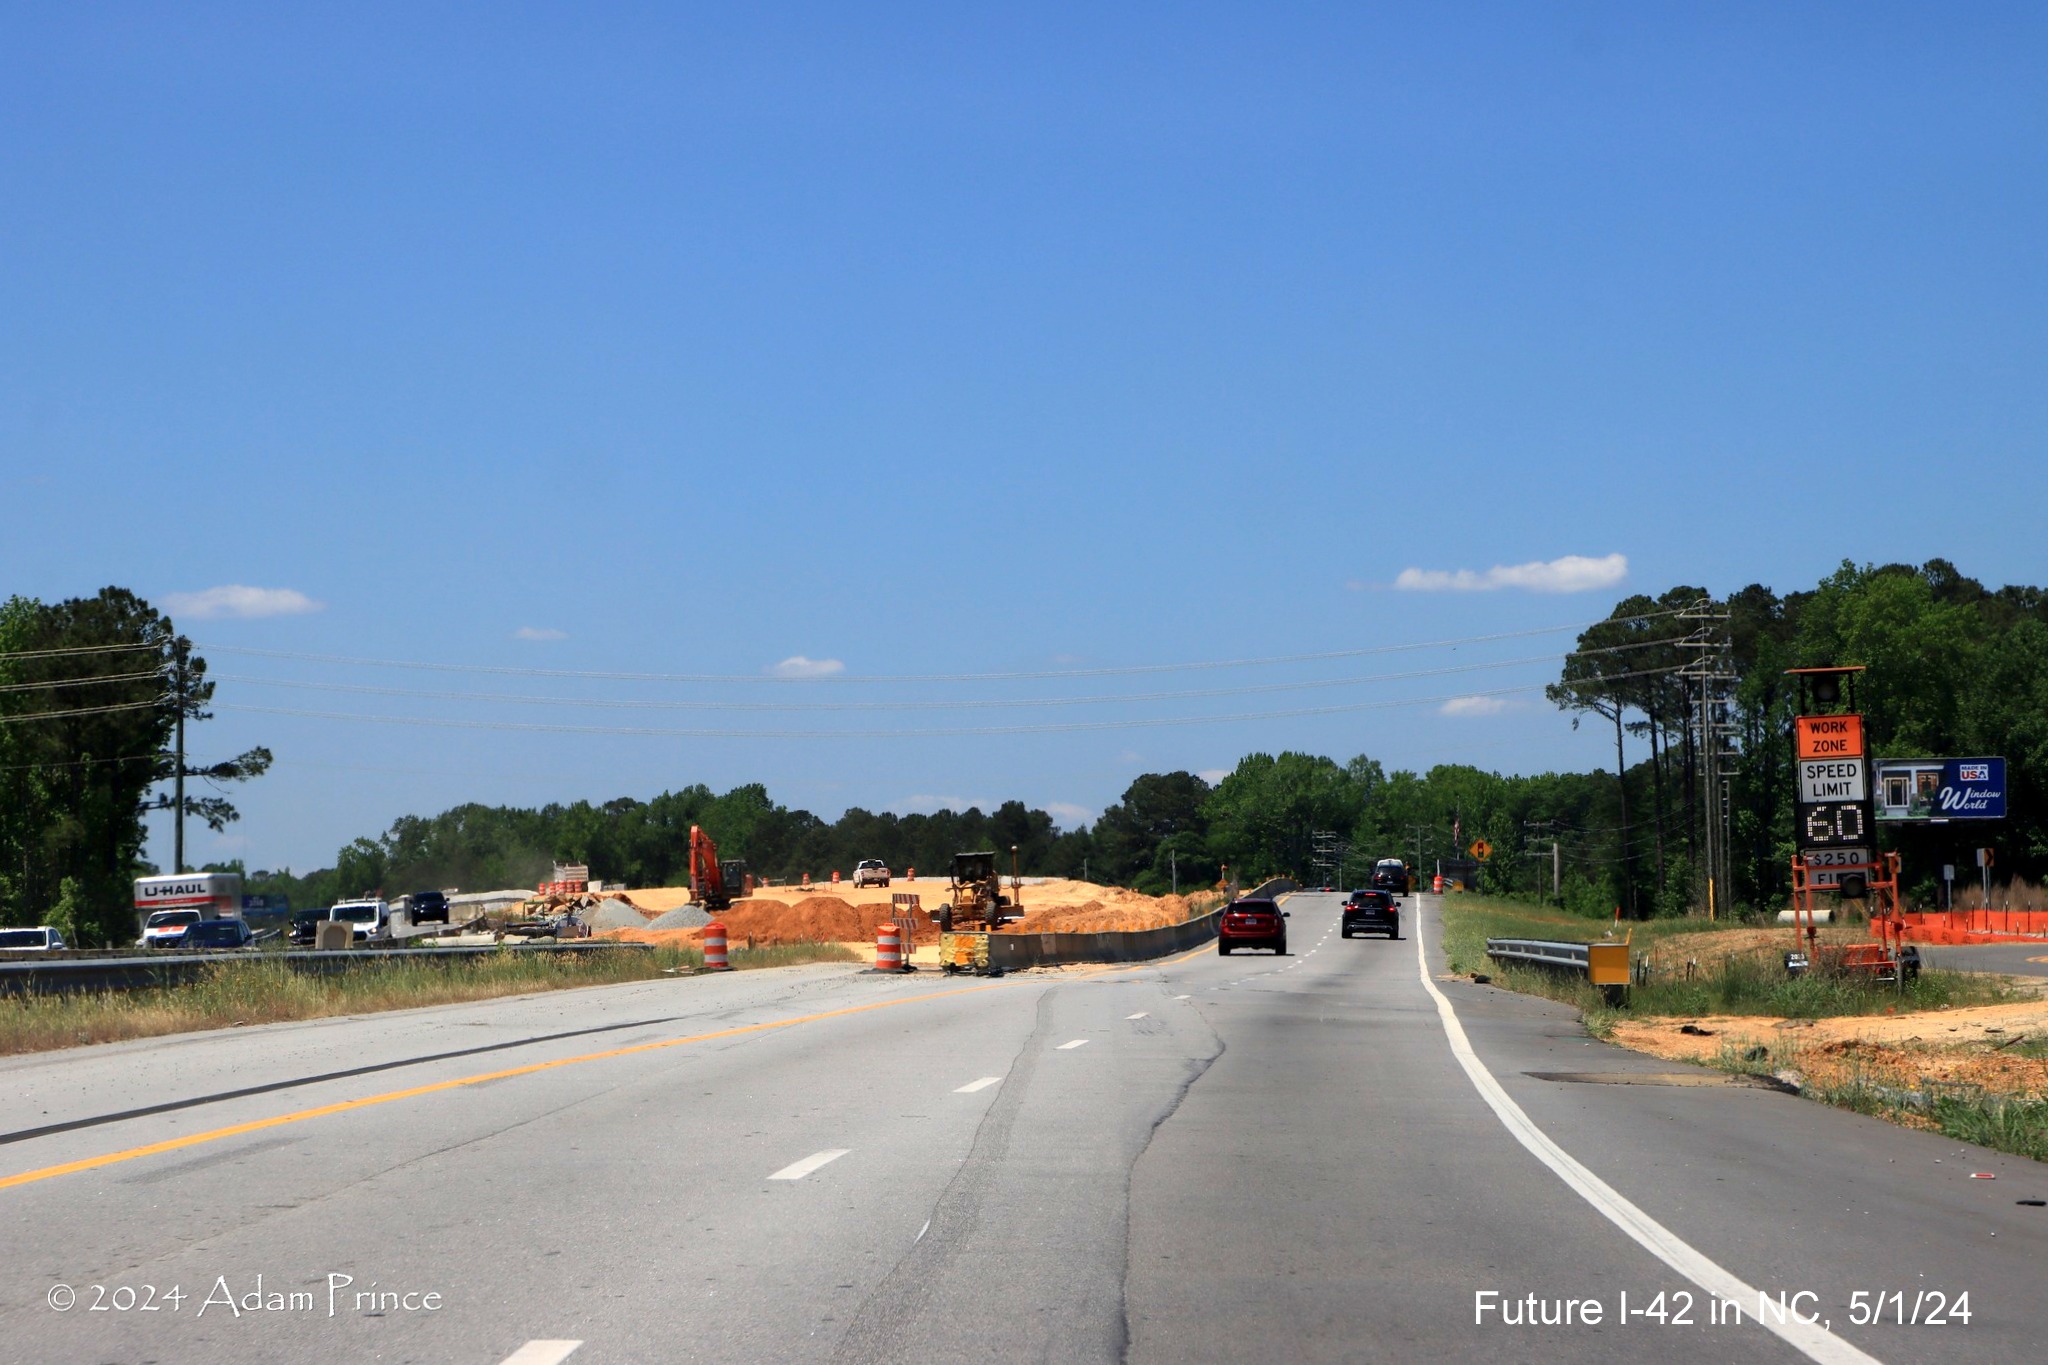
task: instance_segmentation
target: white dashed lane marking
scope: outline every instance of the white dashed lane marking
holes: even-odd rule
[[[1077,1039],[1058,1045],[1057,1050],[1069,1050],[1078,1048],[1086,1045],[1091,1040],[1085,1039]]]
[[[500,1365],[558,1365],[583,1344],[581,1340],[534,1340],[526,1343],[503,1361]]]
[[[829,1149],[814,1154],[783,1168],[767,1177],[770,1180],[797,1181],[835,1160],[848,1154],[851,1149]]]
[[[1136,1020],[1148,1017],[1148,1012],[1141,1011],[1126,1017],[1129,1020]]]
[[[954,1093],[965,1094],[971,1094],[999,1083],[1002,1078],[992,1076],[980,1078],[955,1089]]]

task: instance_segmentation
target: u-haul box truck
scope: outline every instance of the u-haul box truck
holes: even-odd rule
[[[242,918],[242,877],[235,873],[192,873],[179,875],[142,877],[134,881],[134,905],[142,926],[139,944],[144,947],[174,946],[191,924],[205,919]]]

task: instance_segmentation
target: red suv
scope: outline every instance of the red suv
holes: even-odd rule
[[[1289,914],[1269,899],[1245,899],[1230,904],[1225,910],[1219,923],[1218,940],[1219,954],[1228,955],[1237,947],[1264,947],[1282,955],[1287,954],[1285,921]]]

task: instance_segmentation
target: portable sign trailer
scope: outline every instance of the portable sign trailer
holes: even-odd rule
[[[1899,855],[1875,849],[1876,813],[1863,715],[1854,711],[1856,675],[1864,671],[1861,665],[1790,669],[1787,674],[1798,679],[1801,713],[1795,717],[1793,737],[1795,853],[1792,860],[1792,922],[1799,947],[1785,954],[1786,969],[1795,975],[1812,967],[1819,956],[1815,896],[1830,892],[1844,899],[1874,901],[1871,922],[1880,942],[1846,945],[1838,957],[1842,969],[1867,973],[1881,980],[1900,981],[1918,971],[1917,952],[1904,949],[1899,897]],[[1845,711],[1820,710],[1845,705]]]

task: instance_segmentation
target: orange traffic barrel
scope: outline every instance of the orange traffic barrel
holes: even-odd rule
[[[832,871],[831,880],[833,884],[838,884],[841,879],[840,872],[836,869]]]
[[[1433,891],[1437,894],[1441,894],[1443,890],[1443,877],[1441,873],[1437,873],[1434,877],[1433,884]]]
[[[900,926],[891,921],[878,925],[875,967],[881,971],[900,971],[903,966],[903,950]]]
[[[714,919],[705,926],[702,940],[704,965],[707,970],[729,970],[727,947],[728,938],[726,926],[720,921]]]

